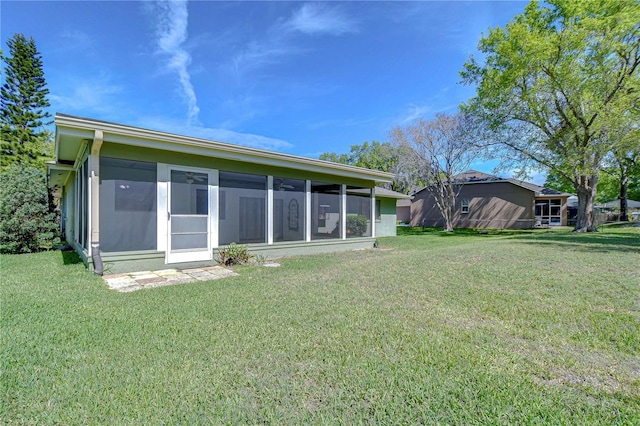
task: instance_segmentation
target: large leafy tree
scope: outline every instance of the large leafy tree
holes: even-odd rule
[[[425,188],[431,195],[443,219],[445,231],[453,231],[453,218],[457,195],[462,187],[457,176],[468,170],[473,160],[479,156],[480,150],[475,143],[474,122],[470,116],[462,114],[451,115],[443,114],[436,114],[435,118],[429,121],[419,120],[409,126],[395,128],[392,132],[392,137],[395,143],[401,148],[403,164],[418,164],[422,179],[426,184]]]
[[[479,49],[484,58],[482,63],[471,57],[461,73],[465,83],[477,85],[476,95],[463,108],[482,118],[487,130],[486,142],[501,153],[503,157],[524,167],[533,166],[553,171],[571,183],[578,197],[579,207],[575,231],[594,231],[593,208],[599,175],[606,157],[609,153],[636,146],[640,139],[626,137],[624,132],[638,117],[637,112],[640,101],[640,3],[615,0],[588,0],[577,2],[558,0],[549,0],[544,7],[533,0],[524,11],[503,28],[492,29],[480,40]]]
[[[615,163],[612,168],[608,167],[604,168],[598,180],[596,203],[604,203],[621,198],[621,193],[626,190],[627,198],[631,200],[640,200],[640,163],[633,166],[625,166],[624,169],[615,167]],[[572,184],[566,180],[563,176],[553,171],[547,175],[544,185],[546,187],[555,189],[563,192],[572,193],[574,189]],[[631,162],[631,157],[627,161]]]
[[[1,155],[0,164],[4,166],[16,163],[24,164],[30,163],[42,166],[44,162],[42,158],[50,155],[50,132],[45,129],[51,114],[45,109],[50,106],[47,96],[49,92],[46,86],[41,55],[37,49],[36,44],[33,38],[27,39],[23,34],[16,34],[7,41],[9,56],[2,56],[5,81],[1,89],[1,104],[0,117],[2,128]]]
[[[547,174],[546,179],[544,185],[545,187],[568,193],[572,193],[574,189],[572,183],[566,180],[563,175],[558,173],[554,171],[552,171]]]
[[[398,168],[400,157],[400,153],[397,147],[388,142],[380,142],[374,141],[370,143],[366,142],[360,145],[351,145],[349,153],[345,153],[325,152],[320,155],[319,159],[376,170],[398,174]],[[407,186],[401,181],[397,179],[387,186],[390,189],[402,192],[406,192]]]

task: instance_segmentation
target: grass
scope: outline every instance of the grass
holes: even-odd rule
[[[1,257],[1,417],[7,424],[370,424],[639,424],[640,416],[640,228],[606,228],[598,234],[573,234],[567,231],[441,233],[434,230],[410,230],[411,235],[380,239],[381,250],[282,259],[282,268],[238,267],[239,277],[128,293],[114,292],[70,257],[56,252]]]

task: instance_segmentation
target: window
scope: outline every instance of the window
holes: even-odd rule
[[[337,238],[341,238],[341,208],[340,185],[320,182],[311,182],[311,225],[312,231],[311,240]]]
[[[105,252],[112,252],[142,250],[155,250],[157,246],[157,167],[155,163],[100,157],[100,249]]]
[[[381,220],[381,201],[380,199],[376,199],[375,202],[375,220],[378,222],[382,221]]]
[[[562,225],[562,203],[561,199],[537,199],[535,205],[535,215],[540,224],[549,225]]]
[[[461,213],[469,213],[469,200],[467,199],[463,199],[461,202]]]
[[[273,177],[273,199],[274,203],[273,222],[273,238],[274,242],[288,241],[299,241],[305,239],[305,181],[301,180]]]
[[[223,246],[232,242],[241,243],[266,243],[266,220],[267,180],[266,176],[222,171],[219,174],[220,199],[219,226],[219,243]]]

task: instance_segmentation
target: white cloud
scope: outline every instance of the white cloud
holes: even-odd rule
[[[233,144],[272,151],[283,151],[290,150],[293,146],[291,143],[283,140],[250,133],[243,133],[221,128],[212,128],[199,125],[187,125],[163,118],[153,117],[142,118],[134,125],[145,128],[155,130],[214,141]]]
[[[155,3],[156,32],[157,44],[160,53],[168,57],[166,64],[167,69],[177,74],[181,90],[181,94],[187,103],[188,124],[193,124],[198,122],[199,109],[197,99],[188,68],[191,62],[191,55],[182,47],[187,39],[188,16],[187,1],[159,1]]]
[[[394,120],[398,125],[405,125],[409,124],[418,119],[425,119],[427,115],[433,113],[433,109],[429,106],[425,105],[418,105],[410,104],[400,117]]]
[[[292,144],[284,140],[248,133],[237,132],[225,129],[200,127],[192,127],[188,129],[190,135],[196,137],[250,147],[274,151],[282,151],[292,148]]]
[[[67,90],[58,90],[58,92],[49,95],[50,101],[54,110],[85,115],[97,113],[102,114],[108,114],[114,111],[115,106],[114,96],[120,94],[123,90],[121,86],[110,83],[110,78],[108,74],[103,74],[98,77],[84,80],[75,76],[68,76],[67,81],[64,85],[70,88]]]
[[[285,24],[285,28],[311,35],[320,34],[341,35],[347,33],[352,33],[357,32],[357,28],[356,23],[343,13],[341,9],[334,7],[329,9],[325,4],[313,3],[305,3],[302,7],[294,12],[290,20]]]
[[[279,39],[274,39],[261,42],[252,41],[247,45],[245,49],[232,58],[233,66],[236,79],[241,80],[242,74],[247,71],[255,70],[279,61],[279,59],[294,53],[298,51],[298,49],[283,42]]]
[[[244,72],[261,68],[265,66],[277,63],[286,57],[304,52],[306,48],[301,47],[296,41],[294,35],[300,33],[311,35],[317,35],[321,34],[338,36],[343,34],[357,32],[356,22],[350,18],[339,7],[329,7],[324,4],[306,3],[293,12],[290,18],[284,21],[280,20],[269,28],[264,35],[257,39],[249,40],[244,47],[232,59],[233,68],[236,78],[240,80]]]

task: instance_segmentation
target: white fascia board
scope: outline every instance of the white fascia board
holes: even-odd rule
[[[311,172],[334,174],[343,177],[371,180],[381,183],[391,182],[394,175],[389,173],[324,161],[275,152],[178,135],[110,123],[63,115],[56,115],[55,121],[56,125],[64,129],[65,134],[70,134],[69,127],[75,129],[74,136],[84,135],[83,129],[92,137],[94,130],[103,130],[105,141],[130,145],[205,156],[213,156],[224,159],[303,170]]]
[[[47,162],[46,165],[49,170],[73,171],[74,171],[74,169],[72,165],[63,164]]]

